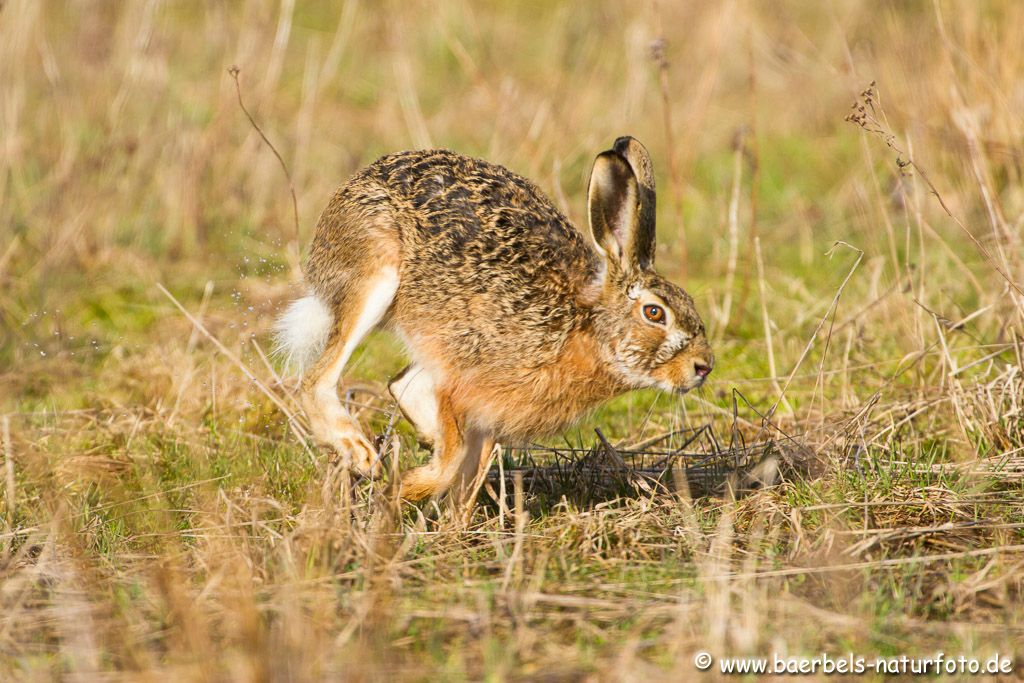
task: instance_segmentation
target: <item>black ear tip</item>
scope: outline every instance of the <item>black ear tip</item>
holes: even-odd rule
[[[614,143],[612,151],[629,161],[635,169],[637,166],[650,167],[650,155],[644,145],[635,138],[627,135],[617,138]]]
[[[631,136],[625,135],[627,136],[621,136],[616,139],[613,145],[613,150],[622,155],[626,155],[631,143],[638,142]]]

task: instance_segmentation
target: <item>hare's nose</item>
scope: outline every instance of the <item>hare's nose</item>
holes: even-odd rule
[[[712,364],[701,361],[696,361],[694,365],[695,374],[702,379],[704,379],[711,373],[712,369]]]

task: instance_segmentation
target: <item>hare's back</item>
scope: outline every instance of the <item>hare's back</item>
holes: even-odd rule
[[[571,329],[581,323],[577,306],[582,290],[594,279],[599,263],[595,249],[532,182],[500,166],[438,149],[386,156],[367,169],[393,200],[401,233],[402,257],[399,311],[402,327],[441,340],[471,364],[484,354],[518,364],[529,353],[535,363],[545,363]]]
[[[455,246],[469,246],[476,238],[491,243],[534,245],[561,251],[561,257],[592,259],[592,247],[532,182],[502,166],[442,149],[406,152],[385,156],[366,169],[397,203],[403,219],[403,241],[427,241],[450,234]]]

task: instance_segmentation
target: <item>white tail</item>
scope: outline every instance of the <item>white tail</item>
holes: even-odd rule
[[[322,354],[334,322],[334,316],[326,304],[314,293],[292,302],[278,319],[274,327],[274,354],[283,357],[286,366],[295,369],[300,375]]]

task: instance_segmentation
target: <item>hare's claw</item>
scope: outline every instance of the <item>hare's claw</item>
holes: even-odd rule
[[[378,478],[382,472],[377,452],[371,443],[361,434],[344,433],[336,435],[331,441],[331,446],[340,458],[342,463],[361,475],[372,478]]]

